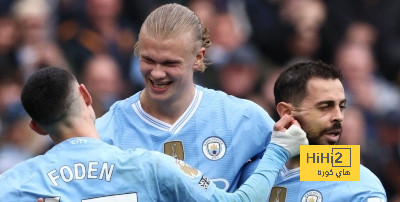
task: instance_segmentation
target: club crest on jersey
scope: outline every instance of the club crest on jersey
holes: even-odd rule
[[[184,160],[184,152],[183,143],[180,141],[171,141],[169,142],[165,142],[164,145],[164,153],[180,160]]]
[[[213,136],[215,137],[210,137],[206,139],[203,143],[203,153],[208,159],[213,160],[218,160],[222,158],[225,154],[226,150],[226,146],[223,140],[218,137]]]
[[[319,191],[315,190],[311,190],[307,192],[306,192],[303,196],[301,201],[304,202],[322,202],[322,195]]]
[[[176,165],[188,176],[192,178],[198,177],[200,173],[198,170],[190,166],[186,163],[185,162],[178,159],[176,159],[175,162]]]

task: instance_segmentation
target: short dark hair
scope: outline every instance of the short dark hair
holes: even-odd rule
[[[342,75],[339,69],[331,65],[329,65],[321,61],[304,61],[302,62],[294,63],[286,68],[280,75],[275,83],[274,88],[275,103],[276,105],[280,102],[288,102],[297,105],[301,103],[305,97],[307,92],[306,91],[307,83],[311,78],[334,79],[338,79],[342,82]]]
[[[46,126],[53,124],[67,116],[68,109],[73,101],[73,97],[71,95],[73,81],[76,82],[76,78],[69,72],[63,69],[55,67],[47,67],[41,69],[36,72],[26,81],[21,94],[21,99],[23,106],[32,119],[39,124]]]

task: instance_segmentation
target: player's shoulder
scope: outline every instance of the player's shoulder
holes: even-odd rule
[[[147,171],[154,170],[154,174],[160,177],[164,177],[166,179],[170,179],[171,175],[173,175],[177,177],[184,174],[192,178],[200,176],[202,173],[198,170],[183,161],[173,157],[157,151],[152,151],[145,149],[134,149],[130,151],[134,153],[136,157],[136,161],[141,165],[141,167]]]
[[[170,173],[176,169],[176,159],[172,157],[157,151],[151,151],[146,149],[138,148],[130,149],[124,150],[124,154],[119,157],[119,161],[123,164],[127,164],[138,168],[142,171],[147,175],[151,175],[151,174],[159,176],[163,173]]]
[[[38,173],[37,169],[38,165],[40,165],[44,163],[47,163],[42,161],[43,157],[43,155],[39,155],[39,156],[34,157],[19,163],[15,165],[0,175],[0,187],[4,187],[1,185],[6,185],[9,187],[17,187],[23,185],[33,177],[35,173]]]
[[[360,165],[360,182],[366,184],[373,184],[375,188],[376,186],[378,189],[378,187],[383,189],[382,183],[381,182],[377,176],[371,171],[366,167],[362,165]]]
[[[370,180],[379,181],[379,180],[375,174],[370,170],[366,167],[364,165],[360,164],[360,180],[368,180],[368,181]]]
[[[262,111],[266,113],[266,111],[261,108],[261,106],[250,100],[241,98],[231,95],[229,95],[223,91],[211,89],[197,85],[196,84],[196,88],[203,93],[203,99],[201,99],[211,103],[212,102],[220,102],[224,104],[223,106],[225,106],[233,110],[238,110],[242,109],[245,110],[249,110]]]
[[[147,149],[141,148],[133,148],[135,149],[130,149],[122,150],[123,154],[124,155],[128,158],[130,158],[134,161],[138,163],[145,164],[158,164],[161,162],[166,160],[166,159],[170,160],[171,157],[160,152],[156,151],[152,151]]]
[[[367,198],[372,201],[386,201],[386,192],[381,182],[377,176],[371,171],[366,167],[362,165],[360,165],[360,181],[355,181],[356,185],[352,183],[351,182],[352,187],[353,187],[358,190],[358,194],[362,195],[367,194],[369,194],[364,198]]]

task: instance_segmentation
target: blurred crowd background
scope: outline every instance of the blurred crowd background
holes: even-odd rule
[[[140,73],[138,58],[133,55],[133,49],[141,23],[150,12],[161,4],[174,2],[189,6],[209,29],[213,45],[206,53],[210,66],[204,73],[195,73],[196,83],[211,88],[222,90],[235,96],[252,100],[262,106],[277,121],[272,85],[285,65],[304,59],[320,60],[338,67],[343,72],[346,95],[348,100],[341,144],[361,145],[361,162],[379,177],[387,192],[389,201],[400,201],[400,9],[400,1],[390,0],[188,0],[173,1],[158,0],[0,0],[0,173],[23,160],[46,152],[53,145],[48,137],[34,134],[28,127],[29,118],[20,104],[20,94],[24,81],[39,68],[53,66],[69,69],[76,75],[80,82],[85,84],[94,98],[94,105],[97,116],[104,114],[115,101],[125,98],[142,89],[143,83]]]

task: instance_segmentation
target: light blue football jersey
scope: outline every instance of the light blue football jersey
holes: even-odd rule
[[[242,168],[249,159],[261,154],[270,140],[274,122],[265,110],[253,102],[227,95],[226,93],[209,89],[196,85],[196,92],[193,101],[181,117],[172,125],[161,121],[150,115],[143,110],[139,99],[140,92],[124,100],[116,102],[106,114],[96,120],[96,126],[103,141],[117,146],[123,149],[134,148],[144,148],[168,154],[184,161],[205,173],[218,187],[232,192],[239,187],[239,180]]]
[[[270,199],[269,201],[278,202],[335,202],[353,202],[357,201],[368,202],[386,202],[387,200],[386,193],[379,179],[368,169],[362,165],[360,165],[360,181],[300,181],[300,168],[290,170],[286,167],[281,171],[271,192]]]
[[[91,202],[114,201],[209,201],[215,190],[215,185],[207,183],[207,179],[197,170],[180,161],[159,152],[138,149],[123,151],[119,148],[91,138],[73,138],[56,145],[43,155],[34,158],[19,164],[0,175],[0,201],[16,201],[20,202],[27,201],[34,202],[40,197],[47,198],[47,201],[75,202],[80,201]]]
[[[71,138],[56,145],[46,153],[21,163],[0,175],[0,201],[15,202],[35,201],[39,198],[45,198],[45,201],[58,202],[75,202],[79,201],[86,202],[126,201],[126,202],[149,201],[247,201],[265,201],[269,194],[264,191],[271,189],[280,170],[288,158],[288,153],[281,147],[271,143],[264,155],[269,158],[263,158],[252,176],[235,193],[228,193],[218,188],[198,170],[189,166],[185,162],[159,152],[140,149],[129,150],[125,151],[96,139],[79,137],[81,138]]]

